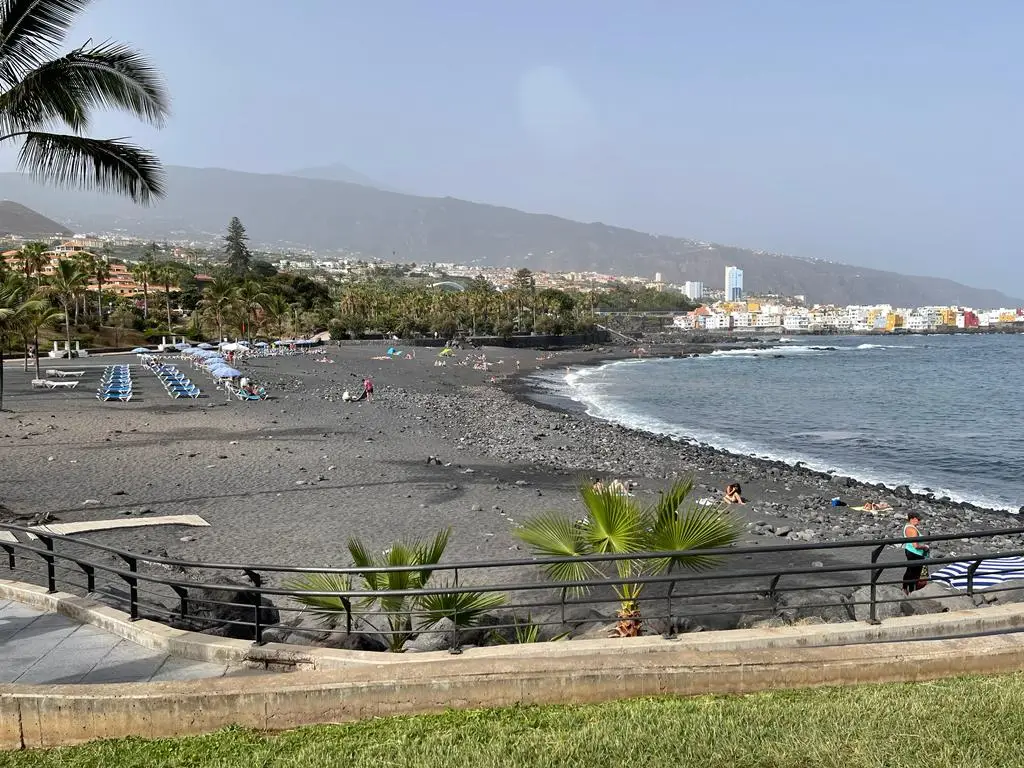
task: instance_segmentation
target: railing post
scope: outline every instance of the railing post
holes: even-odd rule
[[[95,592],[95,569],[91,564],[81,563],[79,562],[78,564],[86,576],[87,582],[87,592],[90,594]]]
[[[13,547],[6,545],[0,545],[7,552],[8,558],[8,564],[9,570],[14,571],[16,567],[15,551]]]
[[[777,590],[782,574],[777,574],[772,579],[769,586],[768,597],[772,605],[773,611],[777,606],[778,597]]]
[[[188,589],[179,585],[171,585],[172,590],[175,592],[179,599],[179,612],[180,618],[184,619],[187,617],[188,607]]]
[[[458,603],[459,597],[456,592],[456,599],[454,604],[453,625],[452,635],[449,649],[449,653],[453,655],[459,655],[462,653],[461,642],[461,635],[458,622]],[[459,586],[459,578],[458,569],[454,569],[454,585],[457,590]]]
[[[672,615],[672,598],[676,581],[674,580],[669,583],[666,598],[666,623],[665,630],[662,637],[667,640],[672,640],[677,639],[677,634]],[[668,571],[671,572],[671,564]]]
[[[55,558],[53,554],[54,550],[53,541],[49,536],[38,535],[39,540],[42,541],[48,553],[40,555],[46,563],[47,571],[47,591],[51,594],[56,592]]]
[[[263,628],[261,619],[262,597],[260,590],[262,583],[261,574],[246,568],[245,573],[252,583],[254,588],[251,592],[253,596],[252,600],[254,609],[254,639],[256,645],[262,645]]]
[[[881,624],[877,617],[877,582],[885,568],[874,568],[871,573],[870,586],[870,610],[868,624]],[[884,550],[885,545],[880,545],[873,550],[871,560],[873,565],[877,564],[878,559]]]
[[[560,591],[560,612],[561,622],[563,626],[566,622],[565,613],[565,602],[566,592],[567,588],[563,587]]]
[[[133,576],[123,577],[129,587],[129,597],[130,621],[136,621],[139,617],[138,594],[138,580],[136,576],[132,575]],[[120,553],[120,557],[128,566],[131,574],[137,574],[137,558],[131,555]]]
[[[969,567],[967,571],[967,595],[973,598],[974,592],[974,579],[975,573],[981,564],[983,560],[975,560]]]

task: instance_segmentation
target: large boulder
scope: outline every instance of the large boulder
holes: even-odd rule
[[[904,615],[902,605],[906,597],[901,588],[892,584],[877,585],[876,592],[876,619],[881,620]],[[870,586],[864,586],[857,589],[850,598],[850,607],[857,621],[868,621],[870,617]]]
[[[1024,602],[1024,581],[1018,580],[1004,583],[997,586],[992,590],[976,591],[976,593],[985,596],[986,601],[994,601],[1000,603],[1007,603]]]
[[[940,584],[932,582],[921,589],[915,591],[905,598],[903,605],[904,615],[920,615],[972,609],[976,607],[974,601],[964,593],[948,589]]]
[[[259,606],[260,622],[265,629],[280,622],[279,611],[269,599],[243,584],[228,581],[224,589],[211,589],[203,588],[190,591],[188,598],[188,617],[175,616],[167,622],[174,628],[200,632],[216,636],[250,640],[256,640],[254,623],[257,602]]]
[[[790,624],[802,619],[817,618],[829,623],[847,622],[855,618],[848,601],[850,589],[814,589],[790,591],[779,593],[777,599],[777,614]]]

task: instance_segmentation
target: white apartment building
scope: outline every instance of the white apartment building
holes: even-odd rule
[[[784,329],[788,331],[807,331],[810,327],[810,316],[805,312],[792,312],[786,314],[783,318],[782,324]]]
[[[725,270],[725,294],[724,299],[727,301],[737,301],[742,299],[743,295],[743,270],[736,267],[727,266]]]
[[[683,286],[683,294],[689,299],[693,301],[700,301],[704,296],[704,283],[697,281],[686,281]]]

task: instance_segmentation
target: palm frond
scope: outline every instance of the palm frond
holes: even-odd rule
[[[524,522],[522,526],[515,530],[515,535],[530,547],[535,555],[572,558],[592,554],[581,530],[572,521],[557,513],[552,512],[539,515]],[[583,581],[599,572],[590,562],[582,561],[568,560],[541,566],[551,579],[558,581]]]
[[[64,186],[75,186],[122,194],[141,204],[147,204],[164,195],[163,169],[156,157],[142,149],[119,139],[95,139],[71,135],[29,131],[23,134],[24,143],[19,155],[19,167],[41,180]]]
[[[349,599],[338,595],[303,595],[302,591],[317,592],[335,592],[348,593],[352,591],[351,579],[345,574],[314,573],[300,576],[286,582],[285,587],[296,591],[295,599],[302,604],[313,609],[311,614],[323,625],[332,628],[337,626],[347,614],[346,603]],[[349,601],[348,611],[352,607]]]
[[[0,82],[14,83],[20,74],[35,67],[59,49],[74,19],[90,4],[91,0],[0,0]]]
[[[415,548],[415,554],[417,563],[425,565],[434,565],[438,563],[443,555],[449,541],[452,529],[448,528],[437,533],[433,540],[428,543],[419,543]],[[428,582],[433,571],[428,569],[419,572],[420,585],[424,586]]]
[[[169,96],[158,72],[141,53],[120,44],[109,43],[87,50],[77,50],[41,65],[26,75],[0,97],[0,133],[39,129],[61,122],[77,134],[87,129],[93,109],[120,109],[152,125],[162,126],[169,114]]]
[[[691,570],[705,570],[715,566],[721,558],[699,554],[698,550],[722,548],[732,545],[739,536],[739,526],[732,516],[720,507],[695,506],[680,511],[674,516],[656,527],[651,538],[652,550],[665,552],[686,551],[693,554],[655,559],[650,562],[650,567],[657,572],[665,571],[670,567],[681,567]]]
[[[355,566],[359,568],[369,568],[378,565],[374,557],[359,539],[350,539],[346,545]],[[379,591],[384,581],[384,575],[377,572],[362,572],[360,575],[369,591]]]
[[[652,512],[657,525],[664,519],[675,515],[693,490],[694,482],[692,477],[674,483],[669,489],[661,493],[659,500],[654,506]]]
[[[425,628],[432,627],[445,618],[450,619],[457,627],[467,627],[476,626],[486,613],[499,607],[507,601],[503,594],[492,592],[447,592],[445,593],[424,595],[417,600]]]
[[[608,490],[597,491],[586,485],[580,490],[588,512],[589,523],[584,530],[584,536],[594,552],[614,554],[633,552],[644,549],[647,525],[646,515],[631,498]]]

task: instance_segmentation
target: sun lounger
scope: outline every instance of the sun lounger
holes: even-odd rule
[[[47,379],[32,379],[31,384],[33,388],[43,388],[47,386]]]
[[[46,374],[48,377],[67,378],[71,377],[78,378],[82,377],[85,372],[84,370],[76,371],[69,371],[58,369],[47,369]]]
[[[48,389],[73,389],[77,387],[79,383],[79,380],[67,381],[62,381],[46,380],[45,384]]]

